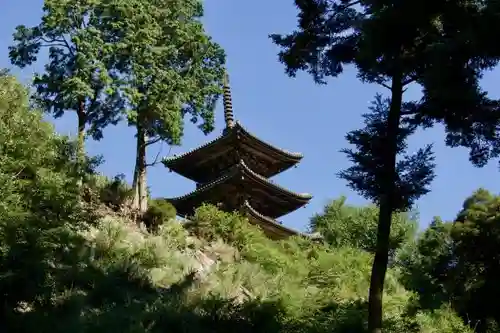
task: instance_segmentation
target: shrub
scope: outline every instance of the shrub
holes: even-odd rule
[[[132,194],[132,190],[130,186],[126,183],[124,174],[120,174],[116,176],[111,180],[107,182],[100,192],[100,196],[101,202],[106,204],[115,209],[119,209],[121,207],[131,198]]]
[[[127,183],[123,174],[116,175],[111,180],[109,177],[93,172],[89,172],[83,176],[83,199],[95,209],[99,209],[103,204],[115,211],[117,211],[124,207],[131,199],[133,194],[131,188]]]
[[[147,227],[153,230],[157,230],[159,225],[163,224],[175,218],[176,216],[176,210],[174,206],[170,203],[164,199],[151,199],[148,205],[148,209],[143,217],[143,220]]]
[[[0,331],[24,331],[15,327],[23,324],[25,318],[23,314],[31,308],[39,308],[56,301],[54,295],[68,287],[67,281],[73,277],[71,273],[79,262],[78,257],[83,241],[74,231],[86,227],[84,221],[88,216],[82,208],[74,160],[74,145],[67,139],[55,134],[52,126],[43,120],[42,114],[29,108],[27,90],[12,77],[0,74],[0,183],[2,187],[0,198],[0,290],[2,301]]]

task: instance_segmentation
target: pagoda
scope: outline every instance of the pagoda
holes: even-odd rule
[[[186,217],[191,216],[196,208],[203,203],[214,204],[224,211],[237,211],[247,216],[250,222],[261,227],[265,234],[272,239],[281,239],[300,233],[281,224],[276,219],[293,211],[307,204],[312,197],[310,194],[295,193],[280,186],[268,179],[296,165],[302,158],[302,154],[285,151],[261,140],[244,128],[238,121],[234,122],[231,94],[226,73],[223,94],[224,116],[226,125],[221,135],[200,147],[177,156],[165,158],[162,162],[168,169],[196,182],[196,189],[188,194],[178,197],[166,199],[176,208],[178,216]]]

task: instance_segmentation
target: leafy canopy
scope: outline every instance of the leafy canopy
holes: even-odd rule
[[[377,241],[369,294],[369,332],[381,333],[383,325],[383,291],[390,250],[389,243],[392,216],[394,212],[408,210],[419,197],[427,193],[434,174],[434,159],[430,145],[412,155],[402,156],[406,149],[406,139],[420,127],[429,127],[438,122],[444,123],[447,131],[447,144],[469,147],[471,159],[477,163],[478,150],[489,153],[494,149],[500,114],[478,86],[483,72],[498,63],[500,54],[486,54],[471,47],[471,38],[477,31],[471,21],[480,26],[485,7],[483,1],[431,1],[343,0],[297,0],[299,29],[288,35],[271,35],[272,40],[280,47],[279,57],[289,75],[294,76],[298,70],[308,71],[317,83],[326,83],[325,78],[338,76],[346,65],[354,65],[362,82],[378,84],[390,90],[390,98],[386,100],[377,95],[370,114],[364,115],[365,127],[348,133],[345,139],[356,148],[343,150],[354,165],[338,174],[355,190],[380,206]],[[421,84],[424,95],[420,100],[405,102],[403,98],[406,87],[413,83]]]
[[[375,253],[378,221],[378,209],[375,205],[356,207],[358,206],[347,205],[345,196],[332,201],[324,207],[324,211],[320,214],[317,214],[311,218],[310,225],[311,231],[320,233],[328,244],[336,248],[346,247],[350,247],[364,250],[371,253]],[[413,239],[416,233],[418,225],[414,217],[407,213],[400,213],[393,216],[390,240],[390,247],[391,257],[394,257],[394,252]]]
[[[122,97],[118,88],[118,77],[110,57],[115,50],[112,44],[103,40],[100,20],[107,1],[71,0],[45,0],[41,22],[34,27],[18,26],[14,35],[14,45],[9,48],[9,55],[12,63],[22,68],[34,64],[41,55],[43,60],[48,50],[48,60],[44,67],[44,73],[35,75],[33,85],[37,89],[33,99],[43,111],[53,114],[56,118],[60,117],[67,111],[79,111],[79,120],[90,127],[89,133],[96,139],[102,139],[102,129],[108,125],[117,123],[124,106]]]
[[[3,296],[1,330],[21,332],[133,332],[172,332],[269,331],[281,333],[309,333],[362,331],[365,326],[365,292],[369,282],[370,255],[358,249],[347,248],[335,249],[300,238],[277,242],[268,239],[261,231],[239,215],[220,212],[215,207],[205,206],[198,209],[189,230],[203,238],[194,238],[177,222],[165,223],[153,234],[143,231],[101,206],[91,208],[107,214],[97,222],[82,201],[77,175],[73,173],[75,146],[55,133],[51,125],[42,121],[42,115],[29,109],[27,91],[11,76],[0,76],[0,181],[2,185],[0,209],[0,291]],[[447,307],[431,312],[423,310],[414,315],[405,312],[410,294],[401,287],[394,271],[390,271],[386,292],[386,332],[470,332]],[[201,281],[191,282],[186,278],[186,272],[201,267],[197,257],[203,254],[215,258],[216,262]],[[100,189],[121,192],[108,180],[90,174],[84,178],[84,185],[95,186],[97,197],[113,205]],[[246,299],[243,295],[252,295],[254,299]]]
[[[392,1],[316,0],[295,0],[299,10],[298,29],[287,35],[274,34],[269,37],[280,47],[279,60],[285,64],[287,74],[294,76],[301,70],[309,72],[318,83],[326,83],[326,78],[340,75],[346,65],[354,65],[358,70],[359,77],[364,81],[379,84],[390,89],[390,83],[396,72],[400,72],[399,79],[403,86],[416,83],[423,87],[423,96],[419,101],[407,101],[400,115],[408,117],[412,124],[427,127],[439,122],[445,126],[447,135],[446,143],[452,147],[461,146],[469,148],[471,161],[477,165],[484,165],[490,158],[498,156],[499,151],[496,130],[500,115],[497,101],[489,99],[479,83],[483,73],[497,65],[500,55],[496,47],[487,42],[487,36],[497,30],[496,10],[498,6],[495,1],[405,1],[396,3]]]
[[[388,164],[387,151],[391,144],[387,135],[387,127],[390,99],[384,99],[378,95],[370,108],[372,112],[363,115],[365,122],[365,128],[349,132],[346,136],[348,142],[357,149],[346,149],[342,150],[354,165],[340,172],[339,176],[347,181],[349,186],[358,191],[365,197],[370,199],[374,202],[380,204],[387,190],[387,180],[393,178],[387,174],[391,169]],[[428,187],[434,178],[434,156],[432,152],[432,145],[428,145],[424,148],[420,148],[414,154],[405,154],[407,147],[407,138],[416,131],[416,127],[404,118],[402,123],[397,130],[395,146],[396,146],[395,155],[400,155],[395,164],[394,173],[394,193],[391,197],[391,202],[395,210],[404,211],[409,210],[417,199],[429,191]]]
[[[0,292],[3,296],[4,304],[2,326],[17,316],[15,310],[21,302],[32,304],[33,307],[43,307],[48,300],[64,286],[63,282],[68,276],[69,267],[76,267],[78,258],[73,251],[79,242],[78,237],[74,237],[74,231],[81,226],[83,220],[91,220],[80,204],[76,169],[74,165],[76,151],[75,145],[66,139],[55,134],[52,125],[42,121],[42,114],[29,109],[27,89],[20,84],[14,77],[7,75],[0,75],[0,183],[2,187],[2,195],[0,199]]]
[[[148,137],[165,140],[170,144],[179,144],[183,133],[184,118],[187,114],[195,124],[201,118],[200,128],[206,133],[213,131],[213,110],[218,97],[221,92],[225,57],[224,52],[205,32],[200,19],[203,14],[202,2],[198,0],[176,1],[157,0],[153,1],[137,0],[128,1],[122,0],[112,0],[106,17],[102,19],[106,36],[105,40],[116,43],[117,47],[114,57],[123,80],[124,93],[127,101],[129,123],[134,126],[138,124],[144,128]]]
[[[455,310],[460,314],[465,322],[469,322],[480,333],[497,331],[500,323],[500,318],[496,310],[489,305],[500,296],[500,290],[497,283],[500,270],[498,259],[497,250],[500,245],[500,217],[498,213],[500,205],[500,197],[492,194],[482,188],[464,201],[463,207],[454,221],[445,223],[439,220],[434,221],[418,240],[413,248],[408,251],[401,261],[403,269],[403,281],[407,288],[418,292],[421,308],[435,308],[446,302],[450,301]]]

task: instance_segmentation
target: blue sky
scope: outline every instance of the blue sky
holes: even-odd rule
[[[336,177],[337,172],[349,166],[345,156],[338,151],[346,146],[344,134],[361,126],[361,114],[365,112],[376,91],[386,93],[376,86],[363,84],[356,79],[354,71],[348,70],[339,78],[332,80],[325,86],[316,86],[308,75],[302,73],[292,80],[284,74],[284,66],[277,61],[277,49],[266,36],[271,33],[289,33],[296,27],[296,11],[292,0],[263,0],[245,1],[223,0],[206,0],[204,21],[209,34],[226,49],[228,68],[231,79],[235,115],[248,129],[270,143],[288,150],[302,152],[305,157],[299,165],[275,177],[275,181],[294,191],[311,193],[315,197],[307,206],[281,219],[286,225],[304,230],[310,217],[321,210],[328,200],[346,194],[349,203],[362,205],[365,201],[346,187],[345,182]],[[467,150],[459,148],[450,149],[444,146],[444,133],[439,127],[415,135],[410,141],[410,151],[429,143],[434,143],[437,163],[437,176],[432,185],[432,192],[418,201],[421,227],[427,225],[433,216],[438,215],[445,219],[453,219],[460,208],[464,199],[480,186],[495,192],[500,184],[497,162],[493,162],[481,169],[474,168],[468,161]],[[87,149],[90,154],[102,154],[106,160],[100,171],[110,176],[123,172],[130,181],[134,163],[134,130],[123,125],[106,129],[104,139],[99,142],[88,141]],[[7,48],[11,43],[11,35],[16,25],[21,24],[29,26],[38,24],[43,0],[0,0],[2,10],[0,24],[0,67],[10,67]],[[178,175],[168,172],[161,164],[149,170],[148,179],[153,195],[168,197],[181,195],[194,189],[194,184]],[[220,134],[223,127],[222,106],[220,102],[216,116],[216,129],[210,136],[203,136],[196,127],[188,125],[182,147],[169,148],[166,144],[162,150],[162,155],[180,153],[196,147]],[[76,134],[76,117],[70,114],[55,122],[57,130],[63,134]],[[14,73],[24,82],[28,83],[33,72],[42,70],[42,64],[21,71],[14,68]],[[486,89],[491,89],[500,82],[495,71],[486,75],[483,85]],[[414,89],[405,94],[407,99],[418,98],[418,89]],[[160,147],[152,147],[148,153],[153,159]]]

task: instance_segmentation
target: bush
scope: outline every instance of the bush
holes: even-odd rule
[[[159,225],[163,224],[175,218],[176,216],[176,210],[174,206],[170,203],[164,199],[151,199],[148,204],[148,209],[143,217],[143,220],[147,227],[153,230],[157,230]]]
[[[75,155],[74,144],[65,138],[55,134],[52,126],[42,120],[42,114],[29,108],[27,90],[12,77],[0,74],[0,183],[2,187],[0,198],[0,290],[2,301],[0,331],[24,331],[18,325],[22,326],[25,319],[24,313],[30,310],[43,308],[52,302],[57,302],[56,295],[70,287],[69,282],[74,277],[72,273],[79,264],[79,252],[85,242],[75,231],[86,228],[89,216],[80,203],[80,191],[75,161],[71,157]]]
[[[119,209],[131,198],[132,194],[132,190],[130,186],[126,183],[124,174],[119,174],[110,181],[108,180],[100,190],[100,198],[101,202],[115,209]]]
[[[111,179],[103,175],[97,174],[87,174],[84,179],[85,190],[85,194],[84,198],[86,201],[95,205],[99,205],[104,204],[114,210],[117,211],[123,207],[132,197],[132,190],[125,180],[125,176],[122,174],[117,175]]]

